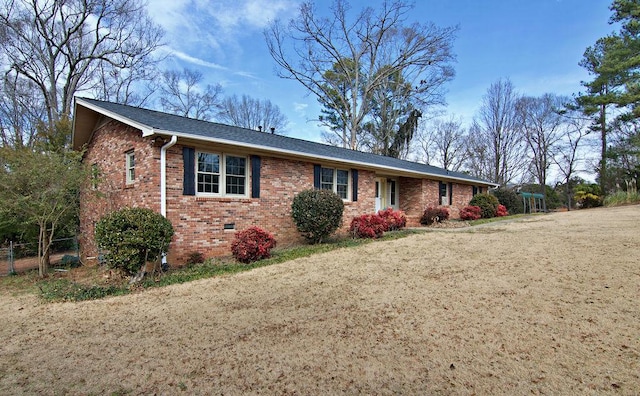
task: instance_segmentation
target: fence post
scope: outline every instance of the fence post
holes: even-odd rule
[[[10,241],[8,255],[8,274],[13,274],[15,273],[14,262],[13,245],[13,241]]]

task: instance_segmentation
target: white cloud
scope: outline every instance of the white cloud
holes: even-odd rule
[[[306,103],[293,102],[294,107],[294,111],[302,115],[303,115],[306,113],[306,109],[307,109],[309,105]]]
[[[189,55],[183,52],[176,50],[170,50],[169,53],[177,58],[195,65],[201,66],[214,69],[227,71],[229,69],[213,62],[212,62],[195,57]]]
[[[282,15],[286,15],[293,11],[297,10],[297,2],[290,0],[232,0],[218,1],[213,4],[207,0],[196,0],[194,5],[198,12],[205,14],[214,22],[217,28],[226,31],[233,31],[237,29],[261,30],[268,26],[271,21]]]

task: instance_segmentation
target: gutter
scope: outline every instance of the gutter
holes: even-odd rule
[[[173,135],[168,143],[164,144],[161,148],[161,155],[160,159],[161,163],[160,177],[161,211],[162,216],[166,217],[166,210],[167,212],[166,203],[166,151],[171,147],[176,144],[177,140],[177,136]]]
[[[177,136],[173,135],[168,143],[164,144],[161,148],[161,169],[160,176],[161,210],[161,215],[166,218],[167,213],[166,196],[166,151],[171,147],[176,144],[177,140]],[[163,266],[167,264],[166,254],[163,254],[162,259],[162,264]]]

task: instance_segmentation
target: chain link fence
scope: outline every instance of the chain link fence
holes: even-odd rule
[[[10,241],[0,248],[0,276],[24,272],[38,268],[38,243],[17,243]],[[80,261],[77,237],[63,238],[54,240],[51,247],[50,258],[50,262],[51,268],[68,268],[78,265]]]

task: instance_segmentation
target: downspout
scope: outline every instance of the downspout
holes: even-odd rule
[[[173,135],[168,143],[164,144],[161,148],[161,155],[160,159],[161,163],[160,186],[161,202],[161,215],[166,218],[167,214],[166,195],[166,151],[171,147],[176,144],[177,140],[177,136]],[[162,264],[166,265],[167,261],[166,259],[166,255],[163,255],[162,260]]]
[[[161,199],[161,214],[166,218],[166,151],[171,147],[176,144],[177,140],[177,136],[173,135],[168,143],[164,144],[161,148],[161,173],[160,177]]]

